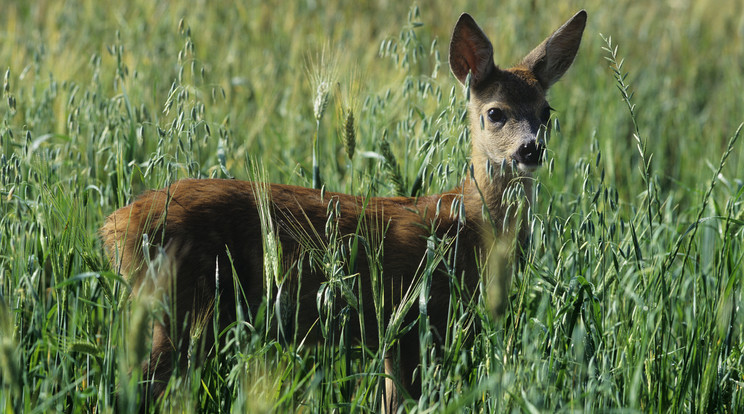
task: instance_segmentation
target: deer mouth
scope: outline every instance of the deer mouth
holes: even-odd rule
[[[529,141],[531,142],[521,145],[514,155],[513,158],[517,163],[519,169],[524,172],[533,172],[541,165],[544,151],[544,146],[533,141]]]

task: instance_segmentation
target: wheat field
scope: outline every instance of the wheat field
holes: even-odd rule
[[[378,196],[433,194],[456,186],[467,173],[466,97],[447,67],[449,35],[460,13],[469,11],[493,40],[496,64],[510,66],[579,9],[586,9],[589,17],[580,52],[570,71],[549,93],[553,126],[544,167],[537,172],[529,223],[533,235],[525,266],[514,274],[507,315],[495,318],[484,299],[466,303],[452,296],[450,329],[444,348],[421,356],[422,399],[405,401],[402,410],[428,412],[741,412],[744,408],[744,147],[740,134],[744,113],[744,4],[736,0],[634,2],[464,1],[407,3],[385,1],[220,2],[136,0],[106,4],[90,0],[60,2],[7,0],[0,4],[0,68],[3,72],[0,137],[0,411],[4,412],[134,412],[138,406],[139,364],[147,355],[157,304],[129,300],[132,285],[107,263],[97,232],[105,217],[147,189],[160,188],[180,178],[221,177],[311,186],[316,166],[327,190]],[[149,410],[163,412],[379,412],[383,381],[382,352],[329,335],[320,347],[276,338],[271,302],[246,321],[251,329],[235,326],[221,332],[208,360],[172,377],[165,396]],[[354,322],[347,304],[318,303],[341,326]],[[433,349],[424,314],[416,324],[424,349]],[[353,146],[347,138],[348,114],[353,113]],[[315,102],[322,83],[328,102]],[[328,257],[345,253],[329,247]]]

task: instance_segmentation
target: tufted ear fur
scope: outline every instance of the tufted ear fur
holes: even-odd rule
[[[458,20],[453,31],[449,52],[449,60],[451,71],[464,86],[469,72],[471,73],[471,86],[475,87],[489,76],[496,68],[493,59],[493,48],[490,41],[472,17],[468,13],[463,13]]]
[[[577,53],[581,40],[587,17],[586,10],[581,10],[559,28],[526,56],[520,65],[532,71],[544,89],[548,89],[564,74],[571,65]]]

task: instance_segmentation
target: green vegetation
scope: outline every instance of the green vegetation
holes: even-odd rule
[[[739,0],[645,2],[453,1],[417,6],[400,2],[240,2],[171,2],[9,1],[0,4],[0,69],[4,70],[0,132],[0,405],[2,412],[111,412],[118,403],[123,412],[135,409],[139,362],[148,354],[148,331],[157,306],[126,300],[131,287],[107,265],[96,233],[105,216],[148,188],[158,188],[182,177],[265,177],[266,181],[312,186],[315,176],[329,190],[371,195],[428,194],[454,187],[465,174],[469,149],[464,120],[465,97],[447,67],[449,33],[461,11],[470,11],[494,42],[496,63],[509,67],[581,7],[588,9],[589,21],[576,63],[551,91],[551,105],[557,110],[545,168],[538,171],[530,224],[534,234],[525,269],[515,275],[506,317],[493,318],[485,304],[452,303],[452,327],[443,358],[422,357],[424,399],[405,408],[452,412],[558,411],[617,412],[741,412],[744,408],[744,143],[738,133],[744,118],[744,11]],[[232,328],[207,363],[174,377],[164,404],[168,411],[378,411],[382,380],[382,354],[328,333],[326,346],[302,346],[302,332],[288,342],[271,335],[272,311],[250,320],[253,330]],[[332,268],[344,251],[338,242],[317,256]],[[325,295],[324,316],[346,315],[349,309]],[[318,112],[318,93],[328,93],[324,114]],[[425,336],[425,317],[416,328]],[[478,325],[473,339],[467,323]],[[470,333],[472,346],[460,343]]]

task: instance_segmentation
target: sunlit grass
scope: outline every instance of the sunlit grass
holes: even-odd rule
[[[111,412],[117,404],[125,412],[136,407],[138,372],[156,306],[126,300],[131,288],[105,260],[96,233],[105,216],[148,188],[157,188],[183,177],[255,178],[257,164],[265,181],[313,186],[313,141],[317,133],[317,169],[326,189],[365,195],[425,195],[454,187],[466,174],[469,141],[464,129],[464,95],[447,69],[449,33],[460,12],[470,11],[494,42],[496,63],[509,67],[580,7],[590,15],[578,58],[563,80],[551,90],[550,103],[557,109],[545,167],[538,172],[530,224],[534,237],[524,268],[514,275],[507,315],[494,319],[486,302],[463,303],[453,296],[447,348],[421,357],[424,398],[405,407],[446,411],[654,411],[737,412],[742,410],[744,258],[744,150],[738,128],[744,120],[744,22],[738,1],[598,2],[480,2],[468,6],[450,2],[416,8],[406,3],[344,5],[340,2],[252,2],[229,5],[134,1],[100,6],[99,2],[7,2],[0,7],[0,62],[4,62],[0,138],[0,405],[6,411]],[[204,365],[174,378],[163,406],[175,410],[296,411],[379,410],[383,352],[329,334],[327,346],[304,346],[301,331],[288,340],[273,335],[275,301],[268,297],[265,308],[244,318],[256,331],[231,327]],[[307,77],[307,63],[325,49],[334,56],[335,75],[322,117],[312,107],[319,87]],[[330,263],[349,251],[331,243],[317,257]],[[377,329],[392,342],[400,326],[381,320]],[[326,316],[346,312],[345,304],[326,302]],[[353,157],[349,155],[348,116],[353,113]],[[416,328],[429,345],[424,320]],[[281,264],[272,275],[279,285]]]

